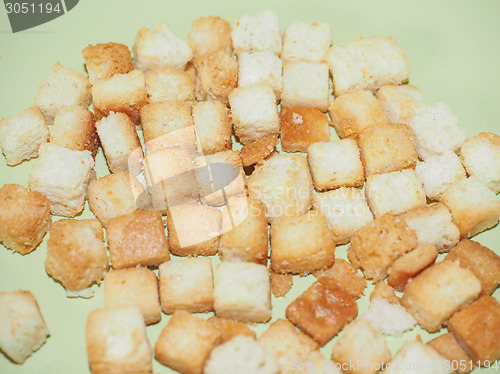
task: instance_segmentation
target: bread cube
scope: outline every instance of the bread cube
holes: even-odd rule
[[[138,306],[128,306],[116,308],[99,309],[89,312],[85,329],[88,361],[92,373],[127,372],[148,373],[152,372],[152,350],[147,337],[144,321]]]
[[[244,168],[255,164],[261,164],[263,160],[272,154],[278,142],[278,134],[269,134],[242,147],[240,151]]]
[[[175,100],[192,102],[195,98],[195,83],[190,74],[182,70],[181,70],[167,66],[161,66],[148,71],[145,75],[145,85],[149,103]]]
[[[312,107],[317,108],[323,112],[328,111],[329,101],[329,76],[328,67],[325,63],[302,61],[286,62],[283,67],[283,89],[281,97],[281,104],[282,108],[302,107]]]
[[[343,95],[330,102],[329,113],[332,120],[332,124],[340,138],[357,137],[367,128],[371,126],[377,127],[388,123],[383,111],[381,105],[376,99],[371,92],[360,90]]]
[[[0,242],[7,248],[15,251],[23,255],[32,252],[39,245],[49,228],[51,223],[50,204],[47,198],[41,193],[34,191],[30,191],[25,187],[15,184],[5,184],[0,189]]]
[[[463,305],[475,300],[479,295],[481,291],[481,284],[472,272],[461,267],[453,261],[442,261],[428,268],[414,278],[406,286],[402,299],[402,303],[409,313],[416,319],[420,326],[429,332],[434,332],[438,331],[451,315]]]
[[[407,169],[405,170],[368,176],[365,187],[365,192],[369,206],[375,217],[379,217],[386,213],[395,214],[399,214],[414,208],[426,205],[426,196],[421,183],[413,169]]]
[[[482,132],[477,135],[467,140],[462,144],[460,158],[467,170],[468,174],[476,177],[484,183],[490,189],[497,194],[500,192],[500,136],[496,134],[487,132]]]
[[[497,200],[494,192],[488,189],[477,177],[471,176],[472,177],[462,179],[448,187],[443,194],[441,200],[448,208],[451,212],[455,223],[459,229],[461,238],[471,237],[497,224],[500,216],[500,201]]]
[[[228,110],[224,103],[216,100],[199,102],[194,105],[192,109],[192,114],[194,123],[201,147],[204,154],[212,154],[232,149],[232,128]]]
[[[221,50],[229,54],[232,52],[231,27],[230,23],[221,17],[215,16],[209,16],[205,17],[201,17],[194,20],[187,38],[187,42],[191,48],[195,56]]]
[[[357,317],[358,311],[357,305],[353,298],[346,292],[342,290],[334,279],[326,277],[322,277],[315,282],[289,305],[286,310],[286,317],[303,331],[310,336],[322,347],[341,331],[346,324]]]
[[[384,371],[385,374],[418,374],[422,373],[443,374],[450,374],[454,372],[445,358],[439,354],[432,348],[424,344],[418,340],[413,341],[407,341],[399,350],[391,362]]]
[[[374,281],[383,280],[387,275],[390,266],[397,258],[413,249],[417,246],[417,236],[407,225],[401,218],[395,217],[389,214],[386,214],[367,224],[351,237],[350,246],[348,250],[348,258],[355,268],[361,268],[365,277]]]
[[[202,374],[205,362],[213,348],[220,342],[220,333],[212,324],[207,321],[194,316],[189,312],[181,310],[176,310],[166,325],[162,330],[154,348],[155,358],[162,364],[183,374]]]
[[[354,139],[343,139],[330,142],[322,142],[313,144],[307,148],[307,159],[315,187],[318,191],[341,187],[361,187],[364,183],[364,172],[362,162],[361,162],[359,149]]]
[[[162,220],[161,213],[157,211],[140,209],[133,213],[121,216],[111,219],[106,227],[106,233],[112,265],[114,269],[119,269],[138,266],[157,266],[164,262],[169,260],[170,256],[168,243],[165,234]]]
[[[320,350],[315,350],[309,354],[306,361],[304,366],[300,366],[302,365],[298,361],[295,367],[295,362],[292,364],[295,369],[296,366],[299,370],[305,370],[301,368],[305,368],[307,370],[314,370],[313,373],[316,374],[342,374],[341,367],[339,364],[327,359]]]
[[[48,123],[52,123],[57,112],[61,108],[65,106],[78,106],[88,107],[91,101],[90,83],[84,75],[64,66],[60,63],[56,62],[47,75],[39,88],[34,100],[34,106],[40,109],[45,119]]]
[[[50,143],[40,145],[39,152],[39,160],[31,169],[28,183],[31,190],[40,192],[48,198],[51,206],[51,213],[68,217],[72,217],[79,213],[83,210],[88,186],[95,178],[95,173],[93,169],[94,161],[89,151],[75,151]]]
[[[363,293],[366,287],[367,283],[364,277],[347,261],[343,259],[337,258],[332,266],[324,270],[314,272],[313,275],[318,279],[322,277],[333,278],[342,289],[355,299],[358,299]]]
[[[234,57],[222,51],[216,51],[194,57],[194,64],[197,74],[197,81],[196,79],[197,88],[196,97],[199,101],[204,100],[220,100],[226,103],[231,92],[237,85],[238,77],[238,63]]]
[[[44,344],[47,338],[50,334],[34,295],[30,291],[19,290],[10,292],[0,291],[0,350],[10,359],[15,363],[21,364]]]
[[[274,219],[284,216],[290,217],[304,214],[309,210],[312,205],[312,191],[313,189],[311,177],[308,170],[306,158],[300,155],[273,154],[260,165],[257,166],[252,174],[248,179],[248,192],[250,197],[256,199],[261,200],[266,206],[266,214],[269,222],[272,223]]]
[[[235,53],[247,52],[269,51],[279,55],[282,48],[282,44],[280,32],[279,20],[277,14],[273,11],[268,10],[252,15],[245,14],[237,18],[232,26],[231,35]]]
[[[221,261],[217,267],[215,274],[214,301],[215,316],[234,319],[243,322],[266,322],[270,320],[271,316],[271,297],[269,273],[267,267],[263,265],[246,262],[237,262]]]
[[[280,116],[281,137],[282,149],[287,152],[306,152],[308,147],[312,144],[319,142],[328,142],[330,138],[330,132],[327,115],[316,108],[298,108],[281,109]]]
[[[271,270],[270,273],[271,289],[272,293],[276,298],[281,297],[285,297],[286,295],[293,285],[293,275],[289,273],[283,274],[277,273]]]
[[[277,99],[281,98],[282,86],[282,62],[280,58],[270,51],[262,51],[253,53],[243,52],[238,55],[238,63],[239,67],[238,76],[238,85],[241,87],[262,83],[270,85],[273,89]]]
[[[467,269],[474,273],[480,282],[482,287],[481,292],[482,296],[492,294],[496,289],[500,283],[500,257],[490,249],[477,242],[466,239],[462,239],[450,252],[444,259],[456,262],[462,267]]]
[[[133,70],[133,64],[129,48],[125,44],[110,42],[112,43],[104,43],[93,45],[89,45],[81,51],[85,61],[85,65],[89,76],[89,82],[93,85],[98,81],[110,78],[116,74],[125,74]]]
[[[459,374],[467,374],[475,368],[475,364],[467,353],[462,348],[452,333],[446,333],[435,338],[426,344],[431,347],[442,356],[448,360],[452,368],[456,368],[456,372]]]
[[[410,68],[404,51],[396,42],[392,37],[376,36],[368,38],[359,38],[348,42],[341,46],[333,46],[327,52],[325,58],[329,66],[333,79],[334,93],[336,97],[360,89],[374,91],[383,86],[389,84],[398,85],[407,81],[410,73]]]
[[[242,336],[249,337],[253,339],[256,339],[256,334],[247,324],[229,319],[221,318],[213,316],[207,320],[216,327],[219,331],[221,335],[220,343],[222,344],[238,336]]]
[[[498,338],[500,334],[500,304],[493,296],[483,296],[475,302],[461,309],[450,318],[448,325],[449,330],[472,359],[481,366],[492,366],[500,357],[500,339]]]
[[[7,165],[13,166],[19,164],[24,160],[28,160],[38,156],[38,149],[41,144],[46,143],[49,139],[49,130],[41,111],[36,107],[32,107],[24,110],[17,115],[1,119],[0,124],[0,144],[6,160]]]
[[[314,22],[310,23],[301,21],[295,21],[288,26],[285,31],[283,37],[283,49],[280,57],[285,61],[292,61],[301,60],[315,62],[322,62],[327,51],[331,45],[332,41],[332,30],[331,25],[325,22]]]
[[[400,304],[401,302],[400,298],[396,296],[393,288],[383,281],[378,281],[375,285],[370,295],[370,304],[377,298],[381,298],[392,304]]]
[[[390,123],[404,124],[408,125],[410,121],[420,107],[426,104],[426,102],[418,87],[407,84],[401,85],[383,85],[376,93],[376,97],[381,104],[384,113]]]
[[[330,233],[326,219],[320,211],[316,210],[312,210],[303,215],[293,217],[281,217],[272,222],[270,233],[271,239],[271,266],[274,271],[280,273],[290,273],[303,275],[311,272],[329,267],[333,263],[335,256],[335,243]]]
[[[266,135],[279,133],[279,120],[275,96],[271,86],[263,84],[243,87],[239,87],[233,90],[229,96],[229,101],[231,108],[231,115],[234,126],[234,130],[235,134],[243,145],[245,145]]]
[[[398,337],[402,335],[406,331],[411,330],[416,324],[415,320],[399,302],[394,302],[382,297],[378,297],[370,301],[369,309],[361,316],[359,320],[367,321],[372,327],[381,333],[386,335],[390,335]]]

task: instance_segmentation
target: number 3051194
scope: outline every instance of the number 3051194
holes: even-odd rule
[[[53,13],[60,13],[64,11],[61,8],[60,3],[53,4],[49,2],[36,4],[34,3],[20,3],[16,2],[14,3],[5,3],[7,14],[12,14],[10,13],[19,14],[26,14],[30,13],[33,14],[37,13],[41,14],[44,13],[48,14]]]

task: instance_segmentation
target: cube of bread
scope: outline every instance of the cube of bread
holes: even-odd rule
[[[266,322],[270,320],[271,316],[271,297],[269,271],[265,265],[246,262],[237,262],[221,261],[217,267],[215,273],[214,302],[215,315],[219,317],[234,319],[243,322]]]
[[[312,197],[313,187],[311,177],[308,170],[306,158],[300,155],[289,155],[276,153],[257,166],[252,174],[248,179],[248,192],[250,197],[256,199],[261,200],[266,206],[266,214],[269,222],[272,223],[274,219],[284,216],[290,217],[304,214],[312,207]]]
[[[277,99],[281,98],[282,86],[282,60],[276,55],[269,51],[262,51],[253,53],[241,52],[238,56],[238,86],[243,87],[261,83],[270,85],[273,89]]]
[[[367,285],[366,279],[362,275],[358,273],[357,269],[353,267],[351,263],[343,259],[337,258],[332,266],[324,270],[314,272],[313,275],[318,279],[322,277],[333,278],[342,289],[355,299],[361,297]]]
[[[433,156],[436,156],[448,150],[457,151],[466,139],[466,134],[464,129],[459,126],[457,117],[453,115],[449,107],[443,103],[438,103],[436,106],[426,105],[418,109],[410,121],[409,126],[411,129],[414,143],[420,159],[425,160]]]
[[[462,267],[472,271],[481,283],[482,288],[481,293],[482,296],[492,294],[496,289],[500,283],[500,256],[498,255],[490,249],[477,242],[466,239],[463,239],[453,248],[445,258],[445,260],[450,260],[456,262]]]
[[[212,154],[232,149],[232,127],[229,115],[229,110],[222,101],[213,100],[199,102],[194,105],[192,109],[192,116],[203,154]]]
[[[365,193],[369,206],[375,217],[379,217],[386,213],[395,214],[399,214],[414,208],[426,205],[426,196],[421,183],[413,169],[407,169],[405,170],[373,175],[367,177],[365,188]]]
[[[270,134],[258,139],[253,141],[242,147],[240,151],[244,168],[255,164],[261,164],[263,160],[272,154],[278,142],[278,134]]]
[[[30,291],[19,290],[10,292],[0,291],[0,349],[5,355],[15,363],[21,364],[44,344],[47,338],[50,334],[34,295]]]
[[[281,109],[280,114],[280,121],[282,149],[287,152],[306,152],[308,147],[313,143],[322,142],[328,142],[330,138],[330,132],[327,115],[316,108],[303,108],[298,107],[287,109]]]
[[[381,298],[393,304],[400,304],[401,300],[396,295],[393,288],[383,281],[378,281],[375,285],[370,296],[370,304],[377,298]]]
[[[282,44],[280,32],[279,20],[277,14],[273,11],[267,10],[253,15],[246,14],[237,18],[232,26],[231,35],[235,53],[263,51],[269,51],[279,55],[282,48]]]
[[[471,237],[497,224],[500,216],[500,201],[497,200],[494,192],[489,189],[475,176],[462,179],[448,187],[443,194],[441,200],[448,208],[451,212],[454,221],[460,231],[461,238]]]
[[[417,236],[407,225],[402,219],[388,214],[382,216],[367,224],[351,237],[350,246],[348,250],[348,257],[351,263],[357,268],[361,268],[365,277],[375,281],[383,280],[387,275],[390,266],[397,258],[413,249],[417,246]]]
[[[119,43],[109,42],[111,43],[102,43],[94,45],[89,45],[81,51],[85,61],[85,65],[89,76],[89,81],[93,86],[97,81],[110,78],[116,74],[125,74],[133,70],[133,64],[130,51],[126,45]]]
[[[329,267],[333,263],[335,256],[335,243],[330,233],[326,219],[320,211],[316,210],[310,210],[306,214],[293,217],[281,217],[272,222],[270,233],[271,241],[271,266],[274,271],[280,273],[306,274]]]
[[[329,49],[326,54],[325,59],[329,66],[333,79],[334,93],[336,97],[357,90],[366,90],[375,91],[382,86],[389,84],[398,85],[407,81],[410,73],[410,68],[404,51],[396,42],[392,37],[376,36],[368,38],[359,38],[348,42],[341,46],[334,46]]]
[[[283,108],[302,107],[312,107],[317,108],[323,112],[328,111],[329,101],[329,75],[327,63],[301,61],[286,62],[283,67],[283,89],[281,97],[281,105]]]
[[[327,51],[331,45],[332,41],[332,29],[330,24],[326,22],[311,22],[295,21],[286,28],[283,37],[283,49],[281,53],[281,58],[285,61],[291,61],[302,60],[316,62],[322,62]]]
[[[161,66],[148,71],[145,75],[145,85],[149,103],[175,100],[192,102],[195,98],[195,83],[190,74],[184,71],[168,66]]]
[[[406,331],[411,330],[416,324],[415,320],[399,302],[394,302],[382,297],[377,297],[370,301],[369,309],[359,319],[369,322],[371,326],[381,333],[386,335],[390,335],[398,337],[402,335]]]
[[[482,132],[477,135],[467,140],[461,145],[460,156],[462,162],[466,168],[469,175],[475,176],[485,184],[490,189],[497,194],[500,192],[500,136],[496,134],[488,132]]]
[[[390,123],[409,124],[409,122],[419,108],[425,104],[426,102],[418,87],[407,84],[401,85],[383,85],[376,93],[376,97],[381,104],[384,113]]]
[[[92,373],[127,372],[148,373],[152,372],[152,350],[147,337],[145,325],[139,307],[135,306],[127,306],[125,307],[99,309],[93,310],[88,316],[85,329],[88,361]]]
[[[219,331],[221,335],[220,343],[222,344],[238,336],[242,336],[249,337],[253,339],[257,338],[256,337],[256,333],[246,324],[238,321],[213,316],[208,319],[208,322],[212,323]]]
[[[388,123],[387,119],[384,114],[381,104],[376,99],[370,91],[358,90],[344,95],[343,95],[330,102],[329,113],[332,120],[332,124],[340,138],[356,137],[360,135],[364,129],[370,126],[380,126]]]
[[[314,143],[307,148],[307,158],[310,170],[316,190],[324,190],[341,187],[361,187],[364,183],[364,171],[360,156],[358,145],[354,139],[343,139],[338,141]]]
[[[342,374],[341,367],[339,364],[327,359],[320,350],[316,350],[311,352],[307,358],[304,366],[305,370],[314,370],[313,373],[316,374]],[[298,363],[296,367],[301,369],[300,363]],[[292,363],[293,366],[296,363]]]
[[[286,310],[286,317],[304,332],[310,336],[322,347],[341,331],[346,324],[358,316],[358,308],[356,303],[352,297],[346,292],[342,290],[334,279],[326,277],[322,277],[315,282],[297,298],[289,304]]]
[[[238,64],[236,60],[233,56],[228,54],[223,51],[215,51],[194,57],[194,66],[197,72],[196,89],[196,97],[199,101],[206,100],[220,100],[226,103],[231,92],[237,85],[238,77]]]
[[[142,71],[146,72],[154,68],[162,66],[168,66],[183,70],[187,62],[191,60],[193,53],[188,44],[183,40],[173,34],[167,24],[163,23],[157,23],[152,30],[144,27],[138,31],[133,48],[135,66]]]
[[[95,178],[95,173],[93,169],[94,163],[92,155],[89,151],[75,151],[50,143],[40,145],[39,152],[39,160],[31,169],[28,182],[30,190],[40,192],[48,198],[51,206],[51,213],[68,217],[72,217],[79,213],[83,210],[88,186]]]
[[[165,234],[161,213],[157,211],[139,209],[133,213],[121,216],[111,219],[106,227],[106,233],[112,265],[114,269],[119,269],[138,266],[136,265],[149,266],[157,266],[164,262],[169,260],[170,256],[168,243]]]
[[[201,17],[194,20],[187,38],[187,42],[193,51],[194,56],[221,50],[229,54],[232,52],[231,27],[230,23],[221,17],[215,16],[209,16],[205,17]]]
[[[453,261],[442,261],[428,268],[414,278],[406,285],[402,300],[402,304],[407,310],[417,321],[421,327],[430,332],[434,332],[438,331],[451,315],[463,305],[475,300],[479,295],[481,291],[481,284],[472,272],[461,267]]]
[[[0,189],[0,241],[6,248],[11,249],[23,255],[32,252],[39,245],[49,228],[51,223],[50,206],[49,200],[41,193],[34,191],[30,191],[25,187],[15,184],[5,184]]]
[[[266,135],[279,133],[279,120],[275,97],[272,87],[266,84],[258,84],[234,89],[229,96],[229,101],[231,109],[231,116],[234,126],[234,130],[235,134],[243,145],[249,144],[253,141],[261,138]]]
[[[34,106],[40,109],[45,119],[48,123],[52,123],[57,112],[61,108],[65,106],[78,106],[88,107],[91,101],[90,84],[87,78],[81,73],[77,73],[71,69],[64,66],[60,63],[56,62],[47,75],[39,88],[34,100]]]
[[[17,115],[1,119],[0,124],[0,144],[6,160],[7,165],[13,166],[19,164],[24,160],[28,160],[38,156],[38,149],[41,144],[46,143],[49,139],[49,130],[41,111],[38,107],[32,107],[24,110]]]
[[[500,358],[500,339],[498,338],[500,334],[500,304],[493,296],[483,296],[475,302],[467,306],[460,310],[451,317],[448,324],[449,331],[452,332],[459,343],[474,361],[481,366],[492,366],[494,362]]]
[[[162,364],[183,374],[202,374],[205,362],[213,348],[220,342],[220,333],[212,324],[207,321],[194,316],[189,312],[182,310],[176,310],[166,325],[162,330],[154,348],[155,358]]]
[[[452,333],[446,333],[435,338],[426,344],[431,347],[450,362],[450,366],[456,369],[457,374],[467,374],[475,368],[475,364],[469,356],[460,345]]]
[[[410,168],[414,168],[417,162],[417,153],[415,150],[410,131],[406,125],[390,123],[365,128],[359,136],[359,145],[361,157],[366,175],[391,172]]]
[[[270,272],[271,290],[273,295],[277,298],[286,296],[286,295],[293,285],[293,275],[289,273],[283,274],[277,273],[271,270]]]

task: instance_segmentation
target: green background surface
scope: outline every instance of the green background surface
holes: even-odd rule
[[[498,39],[500,35],[500,0],[465,1],[390,1],[386,0],[368,1],[281,1],[164,1],[156,0],[140,1],[82,0],[71,12],[51,22],[23,32],[12,34],[2,5],[0,9],[0,117],[13,115],[32,105],[37,89],[56,60],[77,71],[85,72],[81,52],[86,45],[102,42],[120,42],[132,47],[136,33],[143,26],[151,27],[161,21],[170,24],[174,33],[184,38],[190,29],[192,21],[200,16],[218,15],[232,22],[239,15],[273,8],[279,14],[282,30],[295,20],[330,22],[333,29],[333,43],[337,45],[361,36],[383,35],[392,36],[406,51],[411,68],[410,83],[417,85],[430,103],[443,102],[448,104],[470,137],[481,131],[500,133],[500,118],[499,91],[500,84]],[[24,256],[9,251],[0,245],[0,290],[10,291],[21,288],[31,290],[36,296],[51,333],[45,345],[22,365],[15,365],[0,354],[0,373],[88,373],[84,333],[84,327],[88,313],[95,308],[103,307],[102,287],[95,287],[95,298],[88,300],[66,298],[64,289],[45,274],[46,236],[41,246],[31,254]],[[0,184],[17,183],[26,186],[30,169],[36,160],[8,168],[2,155],[0,159]],[[273,299],[273,320],[284,316],[285,307],[313,282],[314,278],[310,276],[303,278],[295,277],[293,290],[285,298]],[[496,227],[473,238],[499,253],[500,228]],[[431,337],[418,328],[400,338],[387,338],[393,354],[405,342],[420,333],[425,343]],[[163,315],[161,322],[146,329],[152,346],[169,318]],[[101,150],[96,159],[96,174],[103,177],[108,171]],[[360,315],[367,309],[369,297],[365,296],[358,302]],[[154,361],[154,370],[158,373],[171,373],[169,369]],[[326,357],[330,358],[332,341],[322,349]],[[337,256],[345,258],[346,250],[345,246],[337,248]],[[260,333],[266,329],[266,324],[251,327]],[[93,217],[87,207],[81,218]],[[496,289],[495,298],[500,299],[500,290]],[[371,284],[364,294],[369,295],[372,288]],[[499,372],[485,369],[476,372]]]

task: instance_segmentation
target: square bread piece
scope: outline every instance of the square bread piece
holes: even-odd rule
[[[475,176],[485,184],[490,189],[497,194],[500,192],[500,136],[496,134],[488,132],[482,132],[477,135],[467,140],[461,145],[460,156],[462,162],[466,168],[469,175]]]
[[[369,322],[365,320],[357,320],[346,326],[341,335],[335,342],[332,348],[332,360],[340,364],[345,364],[348,368],[345,373],[356,374],[375,374],[379,372],[381,368],[391,360],[392,356],[385,339],[377,330],[373,328]],[[352,362],[360,362],[364,363],[361,365],[357,365],[352,369],[349,367]]]
[[[207,321],[197,317],[186,311],[180,310],[176,310],[162,331],[154,347],[155,357],[157,361],[166,366],[183,374],[202,374],[205,362],[213,348],[220,342],[220,333],[212,324]]]
[[[60,63],[56,62],[47,75],[39,88],[34,100],[34,106],[40,109],[47,123],[52,123],[57,112],[61,108],[65,106],[74,106],[78,105],[87,108],[91,101],[91,86],[86,76],[81,73],[77,73],[71,69],[64,66]]]
[[[359,145],[361,157],[366,175],[391,172],[415,167],[418,156],[415,150],[410,131],[406,125],[390,123],[366,128],[359,136]]]
[[[49,228],[51,223],[50,204],[47,198],[41,193],[34,191],[30,191],[25,187],[15,184],[5,184],[0,189],[0,242],[7,248],[23,254],[27,254],[35,250],[42,240]]]
[[[281,109],[280,114],[281,140],[283,152],[306,152],[309,145],[319,142],[328,142],[330,139],[330,130],[327,115],[316,108],[305,108],[295,107],[297,108]]]
[[[341,187],[362,187],[364,183],[364,171],[360,156],[360,152],[356,140],[352,139],[344,139],[330,142],[322,142],[313,144],[307,148],[307,158],[309,167],[315,187],[318,191]]]
[[[154,324],[161,320],[161,312],[159,296],[158,280],[154,272],[146,268],[140,267],[116,270],[112,270],[105,275],[104,280],[104,288],[103,286],[105,307],[110,308],[129,306],[137,306],[140,310],[146,325]]]
[[[119,269],[138,266],[136,265],[149,266],[157,266],[162,263],[169,260],[170,256],[168,243],[165,234],[161,213],[153,210],[145,210],[139,209],[136,212],[111,219],[106,227],[106,233],[112,265],[114,269]]]
[[[235,53],[263,51],[269,51],[279,55],[282,48],[282,43],[278,15],[273,11],[267,10],[253,15],[246,14],[237,18],[232,26],[231,35]]]
[[[350,295],[339,287],[337,283],[334,279],[326,277],[322,277],[315,282],[297,298],[289,304],[286,310],[286,317],[304,332],[310,336],[322,347],[341,331],[346,324],[358,316],[358,308],[356,303]]]
[[[214,302],[215,315],[219,317],[228,318],[244,322],[254,322],[261,323],[269,321],[271,317],[271,296],[269,272],[266,266],[258,264],[246,262],[237,262],[221,261],[217,267],[215,273]]]
[[[389,267],[397,258],[413,249],[417,246],[417,236],[407,225],[402,219],[388,214],[382,216],[367,224],[351,237],[350,246],[348,250],[348,257],[351,263],[357,268],[361,268],[365,277],[375,282],[383,279],[387,276]]]
[[[316,350],[311,352],[307,358],[305,362],[305,366],[306,370],[315,370],[311,373],[318,374],[342,374],[342,372],[339,365],[335,366],[336,364],[335,362],[326,359],[326,358],[320,350]],[[296,368],[299,368],[300,363]]]
[[[256,166],[254,171],[248,179],[248,192],[250,197],[256,199],[261,200],[266,206],[266,211],[268,222],[272,223],[274,219],[284,216],[296,216],[304,214],[310,209],[312,205],[313,185],[305,157],[301,155],[291,155],[275,153],[268,158],[260,165]]]
[[[460,345],[452,333],[446,333],[428,342],[427,345],[431,347],[442,356],[448,360],[452,368],[456,368],[456,373],[461,374],[467,374],[474,369],[475,365],[471,358]]]
[[[492,294],[497,288],[500,283],[500,256],[490,249],[477,242],[466,239],[463,239],[455,246],[445,258],[445,260],[450,260],[456,262],[462,267],[472,271],[482,284],[481,294],[482,296]]]
[[[460,310],[451,317],[448,324],[449,331],[453,333],[458,342],[477,364],[478,361],[481,366],[492,366],[500,357],[500,304],[493,296],[483,296],[475,302],[467,306]]]
[[[240,142],[245,145],[266,135],[279,133],[279,120],[277,107],[274,92],[271,86],[266,84],[258,84],[234,89],[229,96],[229,101],[231,109],[231,117],[233,122],[235,135],[239,138]]]
[[[325,59],[329,66],[333,79],[334,93],[336,97],[360,89],[365,90],[376,91],[379,87],[389,84],[398,85],[408,80],[410,69],[404,50],[400,47],[392,37],[377,36],[373,36],[369,38],[359,38],[348,42],[341,46],[333,46],[327,52]]]
[[[93,86],[97,81],[110,78],[116,74],[125,74],[134,69],[130,51],[126,45],[119,43],[110,42],[93,45],[89,45],[81,51],[85,61],[85,65],[89,76],[89,81]]]
[[[172,314],[175,310],[180,309],[186,310],[192,313],[203,313],[213,311],[214,295],[214,286],[212,266],[210,258],[198,258],[190,258],[173,261],[168,261],[159,266],[160,288],[160,299],[163,312],[167,314]]]
[[[242,157],[243,167],[250,166],[256,164],[260,164],[274,151],[276,146],[278,142],[278,134],[269,134],[242,147],[240,151]]]
[[[282,90],[282,61],[278,56],[271,52],[267,51],[262,51],[253,53],[243,52],[238,55],[238,86],[242,87],[262,83],[270,85],[274,91],[277,99],[280,99]]]
[[[69,217],[73,217],[82,211],[84,208],[88,185],[95,179],[94,162],[92,155],[89,151],[75,151],[51,143],[41,144],[39,151],[39,160],[31,169],[28,182],[30,190],[40,192],[46,196],[50,202],[52,214]]]
[[[283,49],[280,57],[285,61],[292,61],[301,60],[315,62],[322,62],[327,51],[331,45],[332,41],[332,29],[330,24],[326,22],[311,22],[295,21],[286,28],[283,37]]]
[[[93,310],[88,316],[85,329],[88,361],[91,373],[129,372],[152,373],[152,350],[146,334],[146,328],[139,307],[135,306],[126,307],[99,309]]]
[[[213,316],[208,319],[208,322],[212,323],[219,331],[221,335],[220,343],[222,344],[240,335],[256,339],[256,334],[247,324],[237,321]]]
[[[333,263],[335,256],[335,248],[336,246],[328,227],[327,221],[321,212],[317,210],[310,210],[304,215],[293,217],[281,217],[272,222],[270,233],[271,241],[271,265],[273,270],[278,273],[290,273],[303,275],[329,267]]]
[[[368,176],[365,187],[365,193],[369,206],[375,217],[379,217],[386,213],[395,214],[399,214],[414,208],[426,205],[426,196],[421,183],[413,169],[407,169],[405,170]]]
[[[420,326],[429,332],[434,332],[438,331],[451,315],[463,305],[475,300],[479,295],[481,291],[481,284],[474,274],[470,271],[461,267],[453,261],[441,261],[428,268],[414,278],[406,285],[402,300],[402,304],[412,316],[416,319]]]
[[[11,360],[15,363],[21,364],[44,344],[47,338],[50,334],[34,295],[30,291],[19,290],[10,292],[0,291],[0,350]]]
[[[161,66],[148,71],[145,75],[145,85],[149,103],[175,100],[192,102],[195,98],[195,83],[192,77],[188,72],[167,66]]]
[[[334,279],[341,288],[355,299],[358,299],[363,293],[367,285],[366,279],[347,261],[343,259],[337,258],[332,266],[324,270],[322,270],[312,273],[318,279],[322,277],[326,277]]]
[[[10,117],[4,118],[0,120],[0,144],[6,160],[7,165],[13,166],[19,164],[24,160],[28,160],[38,156],[38,149],[41,144],[46,143],[49,139],[49,130],[41,111],[36,107],[32,107],[24,110],[20,113]]]
[[[104,241],[103,228],[97,219],[86,219],[82,220],[70,219],[65,219],[54,222],[51,226],[49,233],[49,238],[47,242],[47,255],[45,263],[45,268],[48,275],[63,285],[68,292],[69,297],[71,291],[81,291],[90,287],[95,283],[99,284],[104,277],[109,267],[109,260]],[[94,294],[90,292],[90,297]]]
[[[381,106],[372,93],[368,91],[359,90],[335,98],[334,100],[330,102],[329,113],[332,120],[332,124],[340,138],[356,137],[360,135],[364,129],[370,126],[380,126],[388,123]]]
[[[390,123],[409,124],[409,122],[419,108],[425,104],[426,102],[418,87],[407,84],[401,85],[383,85],[376,93],[376,97],[381,104],[384,113]]]
[[[485,230],[494,226],[498,223],[500,215],[500,201],[497,200],[495,193],[486,187],[477,177],[471,176],[472,177],[462,179],[448,187],[443,194],[441,200],[451,211],[455,224],[459,227],[461,238],[471,237]]]
[[[337,189],[321,193],[315,194],[313,198],[313,204],[314,208],[322,212],[326,219],[334,240],[339,245],[348,243],[352,235],[368,223],[373,220],[373,216],[361,191],[355,187],[351,188],[341,187]]]
[[[187,41],[195,56],[215,51],[222,50],[229,54],[232,53],[231,26],[229,22],[218,16],[208,16],[206,17],[201,17],[194,20],[187,38]]]
[[[300,107],[312,107],[317,108],[323,112],[328,111],[329,101],[329,76],[328,67],[325,63],[301,61],[286,62],[283,67],[283,89],[281,97],[281,105],[283,108]]]
[[[229,111],[225,104],[220,101],[213,100],[199,102],[194,105],[192,109],[192,115],[203,154],[212,154],[232,149],[232,128]]]

